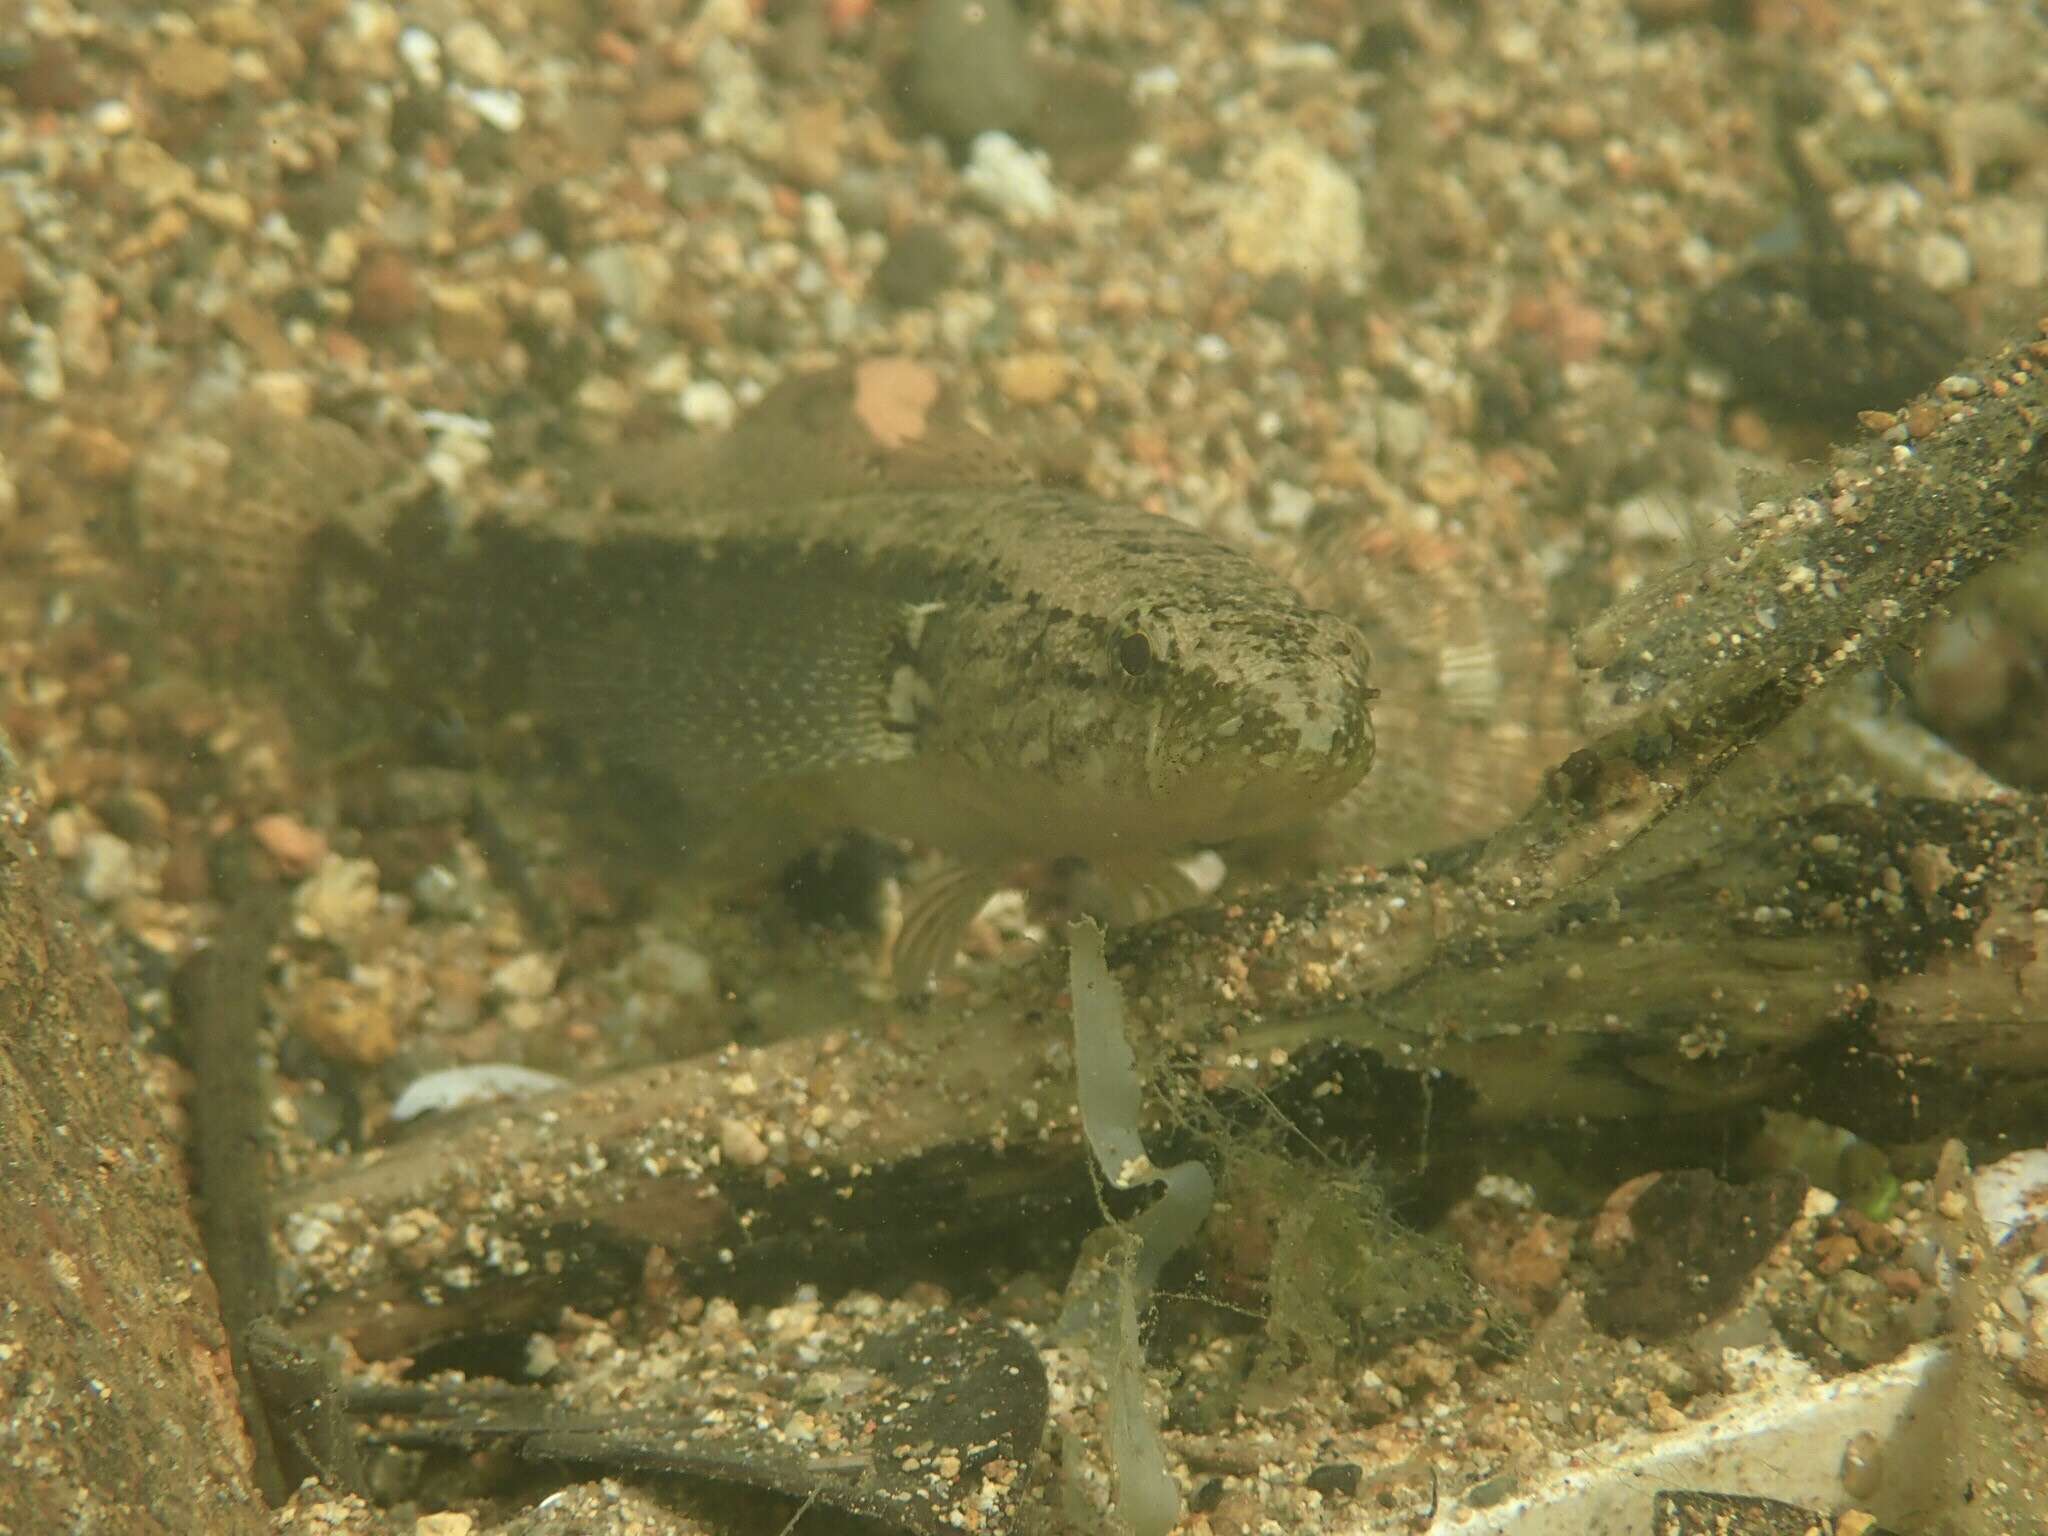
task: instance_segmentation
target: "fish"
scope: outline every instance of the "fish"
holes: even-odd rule
[[[726,802],[734,819],[779,834],[753,856],[764,865],[850,827],[945,851],[952,868],[909,894],[893,963],[898,980],[915,988],[951,958],[963,929],[1021,863],[1083,859],[1123,920],[1159,915],[1191,897],[1175,855],[1287,826],[1337,800],[1366,774],[1374,752],[1368,648],[1350,623],[1312,608],[1251,557],[1170,520],[1058,488],[874,493],[819,502],[733,507],[650,521],[608,520],[576,531],[489,521],[472,530],[459,584],[484,600],[470,657],[490,659],[485,674],[444,673],[444,686],[530,710],[603,763],[638,770],[693,802]],[[452,597],[427,609],[444,616],[462,606]]]
[[[944,402],[919,401],[906,424],[879,407],[848,430],[841,406],[866,411],[880,366],[808,377],[763,401],[713,458],[666,460],[627,495],[481,514],[459,525],[402,517],[372,540],[333,526],[320,531],[295,608],[350,637],[357,675],[378,675],[396,695],[482,720],[526,715],[589,762],[713,810],[714,831],[677,855],[703,868],[765,873],[841,831],[857,829],[946,854],[945,869],[907,890],[892,962],[898,987],[914,992],[952,961],[965,927],[1024,864],[1085,862],[1105,918],[1126,923],[1164,914],[1198,895],[1178,861],[1188,853],[1292,827],[1338,801],[1367,775],[1375,754],[1368,642],[1351,622],[1311,606],[1284,578],[1247,553],[1165,516],[1014,475],[984,435],[945,428]]]

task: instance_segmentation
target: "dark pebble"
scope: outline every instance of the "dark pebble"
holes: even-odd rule
[[[893,239],[875,274],[875,288],[884,301],[894,308],[913,308],[931,303],[952,281],[958,266],[958,255],[948,235],[936,225],[913,224]]]
[[[961,145],[985,131],[1016,131],[1029,121],[1040,100],[1040,80],[1028,55],[1028,33],[1012,0],[925,0],[918,10],[903,78],[904,104],[917,126]]]
[[[1355,1495],[1361,1480],[1361,1467],[1356,1463],[1340,1462],[1318,1465],[1306,1477],[1306,1486],[1328,1498],[1349,1498]]]
[[[1745,1185],[1731,1185],[1704,1169],[1666,1172],[1628,1208],[1635,1239],[1606,1274],[1604,1287],[1588,1298],[1588,1315],[1604,1332],[1653,1341],[1672,1337],[1725,1310],[1739,1298],[1752,1273],[1801,1213],[1808,1181],[1795,1171],[1775,1173]]]
[[[21,106],[32,111],[70,112],[84,107],[91,98],[91,90],[82,70],[78,54],[66,41],[47,39],[25,44],[10,38],[0,49],[0,82],[13,90]]]
[[[1312,288],[1299,272],[1283,269],[1267,277],[1261,285],[1253,301],[1254,311],[1265,317],[1280,322],[1289,321],[1306,309],[1313,297]]]

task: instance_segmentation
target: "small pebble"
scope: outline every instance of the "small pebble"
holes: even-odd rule
[[[558,1368],[561,1362],[558,1347],[551,1336],[544,1334],[533,1334],[527,1340],[526,1353],[523,1369],[527,1379],[539,1380],[548,1376]]]
[[[435,339],[445,354],[456,361],[485,362],[494,359],[504,344],[508,325],[496,298],[477,285],[452,283],[434,286],[431,295]]]
[[[525,120],[523,98],[513,90],[461,87],[454,93],[469,106],[482,121],[501,132],[511,134],[522,128]]]
[[[487,87],[502,87],[509,79],[509,67],[504,48],[487,28],[475,20],[463,20],[449,29],[442,46],[443,53],[456,70],[479,85]]]
[[[1006,357],[997,364],[997,382],[1005,397],[1019,405],[1044,405],[1058,398],[1065,389],[1070,371],[1069,359],[1056,352],[1040,351]]]
[[[746,1121],[737,1117],[727,1117],[720,1124],[720,1146],[725,1159],[738,1167],[748,1168],[757,1167],[765,1163],[770,1155],[769,1148],[754,1128]]]
[[[1431,429],[1428,411],[1416,402],[1383,396],[1375,400],[1372,407],[1382,462],[1388,469],[1401,470],[1415,463],[1427,447]]]
[[[661,938],[649,938],[631,958],[630,971],[634,981],[644,987],[677,997],[707,996],[712,988],[712,971],[710,963],[704,955],[684,944]]]
[[[1307,1487],[1328,1497],[1347,1498],[1354,1496],[1361,1481],[1362,1469],[1357,1463],[1338,1462],[1320,1465],[1312,1469],[1305,1481]]]
[[[113,363],[112,346],[105,327],[106,297],[97,284],[85,273],[72,273],[64,279],[57,312],[58,355],[68,376],[94,380],[104,376]]]
[[[109,138],[119,137],[131,131],[135,125],[135,114],[132,104],[117,97],[97,103],[90,111],[89,119],[96,130]]]
[[[645,128],[677,127],[694,120],[704,107],[704,89],[696,80],[685,76],[666,76],[650,83],[633,98],[627,109],[628,120],[635,126]]]
[[[885,302],[896,308],[910,308],[930,304],[950,285],[960,264],[957,251],[944,228],[933,224],[912,224],[895,237],[875,274],[876,289]]]
[[[506,962],[493,970],[490,978],[492,990],[501,996],[517,999],[535,1000],[552,995],[558,978],[560,963],[558,959],[536,952],[530,952]]]
[[[110,152],[108,163],[116,184],[135,197],[146,211],[158,209],[190,194],[197,184],[197,173],[148,138],[123,138]]]
[[[1024,222],[1050,218],[1057,208],[1057,195],[1042,156],[1033,154],[1004,132],[985,132],[974,139],[962,180],[968,192],[990,209]]]
[[[382,247],[365,256],[356,269],[352,287],[352,314],[358,326],[381,331],[409,323],[420,312],[424,298],[408,257],[397,251]]]
[[[904,90],[905,105],[918,126],[957,142],[969,141],[988,131],[1011,132],[1025,127],[1039,101],[1039,79],[1028,54],[1028,36],[1013,0],[926,0],[918,9],[911,40]]]
[[[1312,281],[1356,278],[1365,264],[1364,200],[1355,182],[1331,157],[1298,138],[1284,138],[1266,147],[1255,157],[1229,201],[1225,221],[1228,259],[1241,270],[1260,277],[1291,268]]]
[[[428,89],[438,89],[443,82],[441,66],[442,49],[438,40],[422,27],[406,27],[399,35],[397,42],[398,55],[417,83]]]
[[[1289,532],[1297,532],[1305,526],[1316,509],[1317,503],[1312,493],[1302,487],[1283,481],[1274,481],[1268,487],[1266,521],[1269,526]]]
[[[653,245],[645,243],[616,243],[597,246],[581,257],[580,266],[595,286],[601,303],[635,325],[646,324],[669,289],[674,273],[669,258]]]
[[[56,334],[47,325],[30,325],[20,351],[20,377],[23,390],[31,399],[47,404],[61,399],[67,385]]]
[[[737,405],[730,391],[717,380],[698,380],[685,387],[679,400],[679,410],[684,420],[694,426],[715,430],[723,430],[731,426],[737,414]]]
[[[188,201],[192,211],[222,232],[241,235],[253,228],[255,221],[254,204],[238,191],[203,188],[194,192]]]
[[[328,855],[329,847],[325,836],[291,816],[279,813],[261,817],[251,825],[251,835],[286,876],[302,878],[318,868]]]
[[[100,905],[116,902],[137,893],[142,885],[142,875],[134,849],[124,840],[108,832],[95,830],[85,833],[80,846],[78,865],[78,887],[87,900]]]
[[[360,932],[377,912],[379,904],[378,868],[372,862],[330,854],[316,872],[297,887],[293,897],[295,931],[305,938],[340,940]]]
[[[218,96],[226,90],[233,76],[233,58],[227,51],[192,37],[176,38],[150,54],[146,68],[151,83],[169,94],[188,101],[204,101]]]
[[[1920,280],[1937,293],[1951,293],[1966,287],[1973,275],[1971,254],[1968,247],[1954,236],[1944,233],[1931,233],[1920,238],[1915,253],[1915,268]]]
[[[248,397],[275,415],[295,420],[304,420],[310,416],[314,400],[313,382],[304,374],[287,370],[264,370],[251,376],[248,385]]]
[[[287,1246],[292,1253],[304,1257],[317,1251],[334,1236],[334,1227],[332,1222],[322,1217],[305,1212],[293,1212],[285,1219],[285,1237]]]
[[[398,1043],[396,1022],[381,998],[340,978],[322,976],[299,990],[290,1002],[294,1031],[328,1059],[363,1068],[379,1066],[396,1054]]]

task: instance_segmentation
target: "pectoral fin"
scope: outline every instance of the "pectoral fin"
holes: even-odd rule
[[[906,997],[921,993],[928,982],[952,964],[966,929],[1002,882],[998,873],[986,867],[972,864],[953,867],[917,884],[906,894],[902,927],[892,948],[892,972],[898,991]]]
[[[1075,905],[1111,926],[1121,927],[1157,919],[1201,901],[1207,893],[1177,861],[1163,857],[1112,863],[1092,863],[1077,879],[1074,892]]]

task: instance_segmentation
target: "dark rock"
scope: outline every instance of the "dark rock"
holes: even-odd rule
[[[894,238],[875,275],[876,290],[884,301],[894,308],[909,308],[930,304],[952,281],[958,267],[958,254],[947,233],[937,225],[914,223]]]
[[[1722,1311],[1737,1299],[1752,1273],[1800,1214],[1808,1185],[1804,1176],[1787,1170],[1746,1185],[1730,1185],[1704,1169],[1666,1172],[1640,1194],[1626,1212],[1634,1236],[1606,1275],[1606,1284],[1588,1298],[1588,1315],[1605,1332],[1651,1340],[1673,1337]]]
[[[1040,102],[1040,79],[1029,55],[1026,28],[1012,0],[927,0],[919,8],[901,81],[907,110],[919,127],[961,145],[988,131],[1016,132],[1028,122]]]
[[[1307,1487],[1322,1494],[1326,1498],[1338,1498],[1347,1499],[1355,1495],[1361,1479],[1361,1467],[1356,1463],[1338,1462],[1319,1465],[1311,1471],[1305,1481]]]

